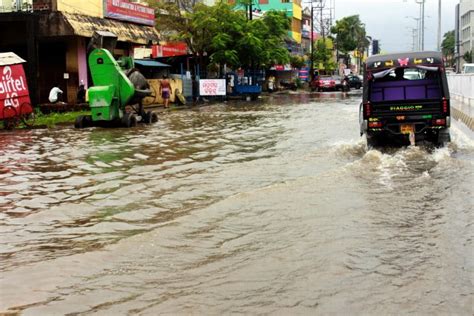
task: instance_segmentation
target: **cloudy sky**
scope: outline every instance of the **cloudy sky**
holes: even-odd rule
[[[368,35],[380,40],[383,52],[394,52],[407,51],[411,50],[413,41],[410,27],[416,27],[416,21],[411,18],[405,18],[408,16],[419,17],[419,10],[420,6],[413,0],[335,0],[335,10],[336,20],[346,16],[358,14],[365,25]],[[438,0],[425,0],[425,50],[435,50],[436,46],[438,17]],[[454,30],[454,14],[455,6],[460,0],[442,0],[442,35],[449,30]]]

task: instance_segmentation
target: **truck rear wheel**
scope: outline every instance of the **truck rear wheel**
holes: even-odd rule
[[[445,128],[438,131],[435,144],[438,147],[443,147],[447,144],[446,143],[451,141],[450,135],[449,128]]]
[[[366,134],[367,146],[368,150],[370,150],[380,145],[378,138],[374,135],[367,133]]]

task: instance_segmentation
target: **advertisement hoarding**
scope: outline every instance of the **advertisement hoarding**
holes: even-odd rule
[[[164,57],[169,57],[187,55],[188,53],[187,47],[186,43],[182,42],[176,42],[172,43],[166,43],[162,45],[153,45],[152,50],[152,56],[153,58]]]
[[[104,0],[104,17],[125,21],[152,26],[154,26],[155,22],[155,13],[154,9],[140,4],[135,3],[131,3],[125,0]]]
[[[28,112],[31,112],[31,103],[26,78],[22,64],[16,64],[14,65],[0,66],[0,119],[19,115],[27,109],[20,106],[26,103],[28,104]]]
[[[199,94],[202,96],[225,96],[226,94],[226,80],[224,79],[203,79],[199,80]]]

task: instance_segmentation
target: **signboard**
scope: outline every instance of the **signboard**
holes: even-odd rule
[[[135,3],[131,3],[125,0],[104,0],[104,17],[125,21],[152,26],[154,26],[155,22],[155,13],[154,9],[140,4]]]
[[[309,68],[308,68],[305,67],[300,69],[298,74],[299,78],[303,81],[308,81],[309,72]]]
[[[225,96],[226,94],[226,80],[224,79],[203,79],[199,80],[199,94],[202,96]]]
[[[33,1],[33,11],[51,11],[52,9],[52,7],[51,0],[35,0],[37,1]]]
[[[0,119],[16,116],[20,114],[27,114],[27,113],[20,113],[20,106],[22,112],[26,112],[26,108],[21,107],[22,104],[27,103],[28,114],[31,111],[31,103],[28,90],[26,77],[23,68],[21,64],[0,66]]]
[[[143,59],[150,58],[150,57],[152,54],[152,50],[151,48],[139,47],[135,47],[134,50],[134,56],[133,54],[134,59]]]
[[[173,43],[167,43],[163,45],[153,45],[152,50],[152,56],[153,58],[164,57],[168,57],[186,55],[188,54],[187,46],[186,43],[182,42],[177,42]]]

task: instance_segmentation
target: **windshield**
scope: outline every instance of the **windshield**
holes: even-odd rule
[[[383,76],[376,79],[378,81],[386,81],[409,80],[420,80],[425,79],[425,78],[430,76],[430,74],[426,74],[430,71],[418,68],[394,68],[396,69],[392,69],[387,73]]]

